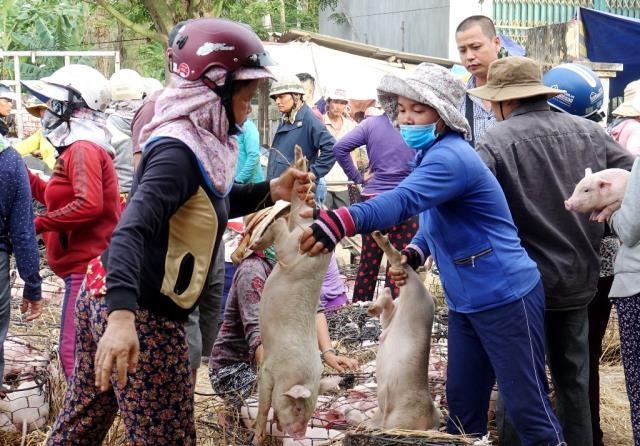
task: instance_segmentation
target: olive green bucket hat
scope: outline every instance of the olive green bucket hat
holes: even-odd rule
[[[542,83],[542,76],[540,66],[533,60],[525,57],[513,56],[495,60],[489,67],[486,85],[468,90],[469,94],[485,100],[496,102],[533,97],[540,95],[551,97],[567,92],[566,91],[548,87]]]

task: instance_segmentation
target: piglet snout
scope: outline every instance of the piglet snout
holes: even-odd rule
[[[565,200],[564,202],[565,208],[567,211],[571,211],[572,209],[572,205],[569,200]]]

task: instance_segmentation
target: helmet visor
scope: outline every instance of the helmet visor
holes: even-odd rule
[[[248,56],[243,66],[250,67],[265,67],[269,66],[276,65],[275,61],[271,57],[268,52],[264,51],[266,52],[260,53],[255,53]]]

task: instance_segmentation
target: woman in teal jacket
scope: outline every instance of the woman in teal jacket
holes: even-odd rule
[[[242,132],[236,136],[238,144],[238,157],[235,181],[242,184],[249,183],[255,183],[264,181],[264,173],[260,164],[260,141],[258,129],[251,119],[247,119],[242,127]]]
[[[420,214],[420,227],[411,244],[403,251],[404,261],[415,269],[431,255],[438,264],[449,308],[447,399],[450,412],[448,432],[484,435],[487,431],[487,413],[490,394],[495,380],[524,445],[558,445],[563,443],[563,434],[548,400],[544,358],[544,293],[537,267],[521,245],[506,200],[498,182],[466,140],[470,134],[469,124],[457,109],[465,94],[464,86],[444,68],[431,64],[422,64],[404,78],[388,75],[383,77],[378,93],[381,104],[393,122],[399,124],[400,132],[408,146],[416,150],[416,169],[394,189],[362,203],[332,211],[321,211],[301,240],[301,249],[313,255],[325,249],[332,249],[342,237],[388,227],[413,215]],[[390,272],[399,285],[403,285],[407,273],[403,271]]]

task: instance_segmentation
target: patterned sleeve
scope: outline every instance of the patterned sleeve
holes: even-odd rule
[[[255,350],[261,343],[261,339],[259,329],[259,304],[264,285],[269,273],[270,268],[266,268],[266,261],[256,257],[244,261],[239,265],[234,279],[236,288],[236,293],[238,300],[239,313],[241,318],[247,343],[249,347],[251,357],[255,356]]]

